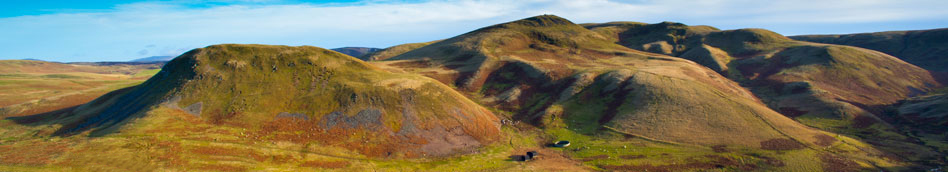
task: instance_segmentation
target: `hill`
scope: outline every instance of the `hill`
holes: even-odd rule
[[[485,27],[441,41],[394,46],[370,56],[376,59],[365,62],[334,51],[308,46],[218,45],[192,50],[170,61],[162,70],[140,85],[117,90],[82,105],[34,115],[10,117],[0,121],[0,171],[47,171],[66,170],[89,171],[280,171],[331,170],[348,171],[852,171],[922,171],[945,164],[938,137],[920,137],[903,132],[888,113],[898,111],[882,106],[860,106],[864,103],[895,103],[916,91],[901,91],[912,87],[922,93],[940,86],[916,67],[878,52],[853,47],[795,41],[762,29],[721,30],[708,26],[690,26],[669,22],[654,24],[623,22],[580,24],[552,15],[542,15]],[[527,151],[540,154],[530,161],[521,161]],[[571,141],[570,147],[556,147],[557,141]]]
[[[893,104],[900,100],[926,93],[942,86],[930,72],[881,52],[856,47],[796,41],[764,29],[719,30],[712,27],[700,26],[689,26],[679,23],[664,22],[655,24],[623,23],[587,24],[586,27],[610,37],[616,42],[630,48],[675,56],[691,60],[708,67],[750,89],[770,107],[807,125],[827,130],[851,135],[870,140],[877,145],[913,160],[922,161],[939,156],[935,151],[906,140],[912,138],[892,128],[883,112],[886,106]]]
[[[368,60],[368,59],[361,57],[363,56],[370,53],[378,51],[383,49],[376,48],[360,47],[343,47],[341,48],[337,48],[331,49],[331,50],[345,54],[354,57],[356,57],[364,61]]]
[[[835,35],[809,35],[791,36],[788,38],[803,41],[832,44],[847,45],[880,51],[899,58],[907,62],[931,71],[948,72],[948,55],[948,28],[923,30],[905,31],[896,31]]]
[[[749,91],[715,72],[693,62],[670,56],[630,49],[614,43],[608,38],[557,16],[543,15],[486,27],[406,52],[386,60],[371,62],[391,71],[422,74],[454,86],[486,105],[510,112],[513,119],[526,122],[543,129],[553,137],[563,139],[567,138],[590,141],[589,146],[610,147],[622,142],[618,140],[599,142],[593,140],[611,140],[609,133],[677,145],[732,146],[756,149],[775,149],[772,143],[784,143],[801,146],[787,150],[801,149],[813,145],[831,144],[836,141],[820,142],[818,138],[826,138],[823,132],[806,127],[768,108]],[[571,153],[576,156],[608,156],[603,154],[580,151]],[[604,169],[623,169],[600,165]]]
[[[13,120],[32,125],[55,124],[62,127],[55,130],[54,135],[88,134],[98,136],[146,127],[136,123],[156,123],[160,125],[162,121],[134,120],[152,115],[171,115],[157,112],[169,111],[190,114],[210,124],[234,127],[256,132],[262,137],[277,141],[295,141],[302,144],[315,142],[326,146],[335,145],[372,157],[416,157],[424,155],[441,156],[452,154],[459,150],[475,148],[490,142],[498,137],[499,131],[497,117],[444,85],[422,76],[384,72],[351,57],[320,48],[255,45],[216,45],[190,51],[168,63],[159,73],[141,85],[113,92],[84,105],[70,110],[18,118]]]

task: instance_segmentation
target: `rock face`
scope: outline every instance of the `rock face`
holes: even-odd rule
[[[815,136],[823,134],[793,121],[766,107],[750,92],[717,73],[693,62],[665,55],[635,50],[616,44],[607,37],[557,16],[543,15],[487,27],[412,50],[386,60],[372,62],[388,70],[422,74],[476,95],[483,95],[480,100],[491,106],[515,112],[514,118],[542,127],[566,127],[588,135],[603,130],[614,130],[625,134],[665,141],[707,145],[722,144],[734,144],[761,148],[761,143],[776,139],[811,145]],[[675,47],[670,44],[657,43],[648,48],[664,52],[676,52]]]
[[[788,37],[796,40],[812,42],[854,46],[879,51],[894,56],[912,64],[928,70],[943,72],[948,72],[948,28],[941,29],[906,31],[897,31],[836,35],[808,35],[794,36]]]
[[[167,64],[162,71],[141,85],[111,93],[85,105],[72,112],[51,115],[54,120],[66,121],[57,134],[75,134],[91,130],[94,136],[118,131],[132,119],[140,117],[152,108],[163,106],[182,110],[214,124],[242,126],[279,138],[309,138],[313,139],[289,139],[286,141],[313,142],[338,144],[357,141],[361,138],[370,136],[376,139],[359,143],[353,150],[371,156],[389,156],[412,157],[423,155],[440,156],[478,147],[496,140],[500,136],[499,121],[492,113],[437,81],[418,75],[389,73],[378,69],[354,58],[322,48],[255,45],[216,45],[190,51]]]

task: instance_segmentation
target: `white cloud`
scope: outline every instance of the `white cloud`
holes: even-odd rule
[[[204,8],[188,8],[189,0],[168,2],[151,2],[119,5],[114,10],[88,13],[70,13],[0,18],[0,58],[44,58],[63,61],[92,60],[123,60],[137,58],[142,46],[155,45],[163,49],[148,51],[154,55],[174,55],[188,49],[221,43],[254,43],[322,46],[328,48],[347,46],[369,46],[382,47],[402,43],[441,39],[493,24],[541,14],[555,14],[577,22],[638,21],[648,22],[679,21],[689,24],[708,24],[726,28],[736,27],[847,24],[896,22],[918,20],[946,21],[948,10],[938,9],[948,5],[948,0],[908,0],[904,1],[854,0],[825,1],[821,0],[784,0],[770,1],[748,0],[644,0],[622,1],[593,0],[579,1],[574,0],[476,1],[431,1],[415,3],[400,3],[369,1],[357,3],[324,5],[314,4],[294,4],[266,5],[269,0],[252,0],[236,5],[213,6]]]

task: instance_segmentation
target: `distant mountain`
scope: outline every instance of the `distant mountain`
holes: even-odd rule
[[[31,60],[0,60],[0,74],[21,73],[42,73],[46,74],[61,73],[68,73],[72,72],[81,73],[112,74],[132,74],[137,73],[143,70],[154,69],[159,69],[165,62],[151,62],[147,63],[141,62],[76,62],[66,63]]]
[[[27,59],[22,59],[20,60],[24,60],[39,61],[46,61],[44,60],[32,58],[25,58]]]
[[[434,41],[419,43],[412,43],[402,44],[390,47],[369,53],[357,58],[362,59],[366,61],[380,60],[384,60],[401,54],[409,51],[429,45],[436,42],[440,41],[441,40]]]
[[[129,62],[164,62],[169,61],[175,58],[175,56],[150,56],[152,57],[139,58],[139,59],[132,60]]]
[[[107,62],[76,62],[62,63],[65,64],[83,65],[100,66],[106,66],[127,65],[156,65],[159,66],[155,68],[160,68],[161,65],[163,65],[169,61],[157,61],[137,62],[111,62],[105,61]]]
[[[797,40],[813,42],[854,46],[883,52],[890,55],[895,56],[909,63],[916,65],[925,69],[935,71],[948,72],[948,28],[942,28],[940,29],[905,31],[895,31],[868,33],[864,33],[837,35],[810,35],[790,36],[789,38]]]
[[[331,50],[345,54],[354,57],[358,58],[364,61],[368,59],[362,58],[363,55],[381,50],[383,50],[379,48],[361,47],[341,47],[343,48],[339,48],[331,49]]]

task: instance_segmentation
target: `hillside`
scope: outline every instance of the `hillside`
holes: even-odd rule
[[[940,134],[944,133],[943,127],[948,125],[948,94],[941,93],[915,97],[899,102],[895,107],[894,111],[897,116],[909,125],[913,126],[928,133],[936,134]]]
[[[401,54],[421,47],[426,46],[439,41],[430,41],[432,42],[414,43],[410,43],[398,45],[390,47],[369,53],[359,57],[365,61],[384,60]]]
[[[774,149],[773,142],[800,146],[789,150],[818,145],[832,144],[836,139],[819,141],[826,136],[822,132],[806,127],[766,107],[752,93],[717,73],[693,62],[669,56],[630,49],[614,43],[608,38],[557,16],[543,15],[483,28],[412,50],[386,60],[372,62],[390,71],[422,74],[454,86],[480,102],[512,113],[511,118],[529,123],[543,129],[554,137],[597,140],[610,138],[598,136],[609,133],[666,143],[709,146],[714,145],[745,147],[756,149]],[[580,156],[607,156],[588,153],[573,153]],[[611,146],[608,142],[602,143],[588,145]]]
[[[942,29],[903,31],[897,31],[835,35],[808,35],[792,36],[788,38],[803,41],[832,44],[847,45],[879,51],[899,58],[909,63],[931,71],[948,72],[948,40],[948,27]]]
[[[616,42],[630,48],[675,56],[691,60],[708,67],[750,89],[770,107],[807,125],[831,131],[857,136],[912,160],[925,161],[938,154],[932,150],[907,140],[913,139],[892,128],[883,114],[885,107],[900,100],[926,93],[942,86],[930,72],[883,53],[856,47],[795,41],[771,31],[760,29],[719,30],[703,26],[689,26],[678,23],[665,22],[656,24],[622,23],[590,24],[586,27],[613,38]]]
[[[141,85],[113,92],[84,105],[68,111],[14,118],[14,120],[32,125],[45,124],[62,125],[53,134],[58,135],[89,134],[93,136],[105,135],[143,126],[125,124],[156,123],[152,121],[130,122],[151,114],[164,109],[171,109],[196,116],[199,120],[218,125],[235,127],[260,133],[262,137],[277,141],[295,141],[301,144],[313,142],[325,145],[337,145],[371,157],[417,157],[423,155],[441,156],[451,154],[458,150],[474,148],[492,142],[499,134],[498,121],[494,115],[444,85],[417,75],[386,73],[348,56],[315,47],[298,47],[251,45],[216,45],[190,51],[170,62],[156,75]],[[267,127],[278,123],[277,129]]]
[[[382,50],[382,49],[377,48],[361,47],[343,47],[341,48],[337,48],[331,49],[331,50],[345,54],[354,57],[358,58],[364,61],[366,61],[369,59],[361,57],[363,56],[370,53]]]

